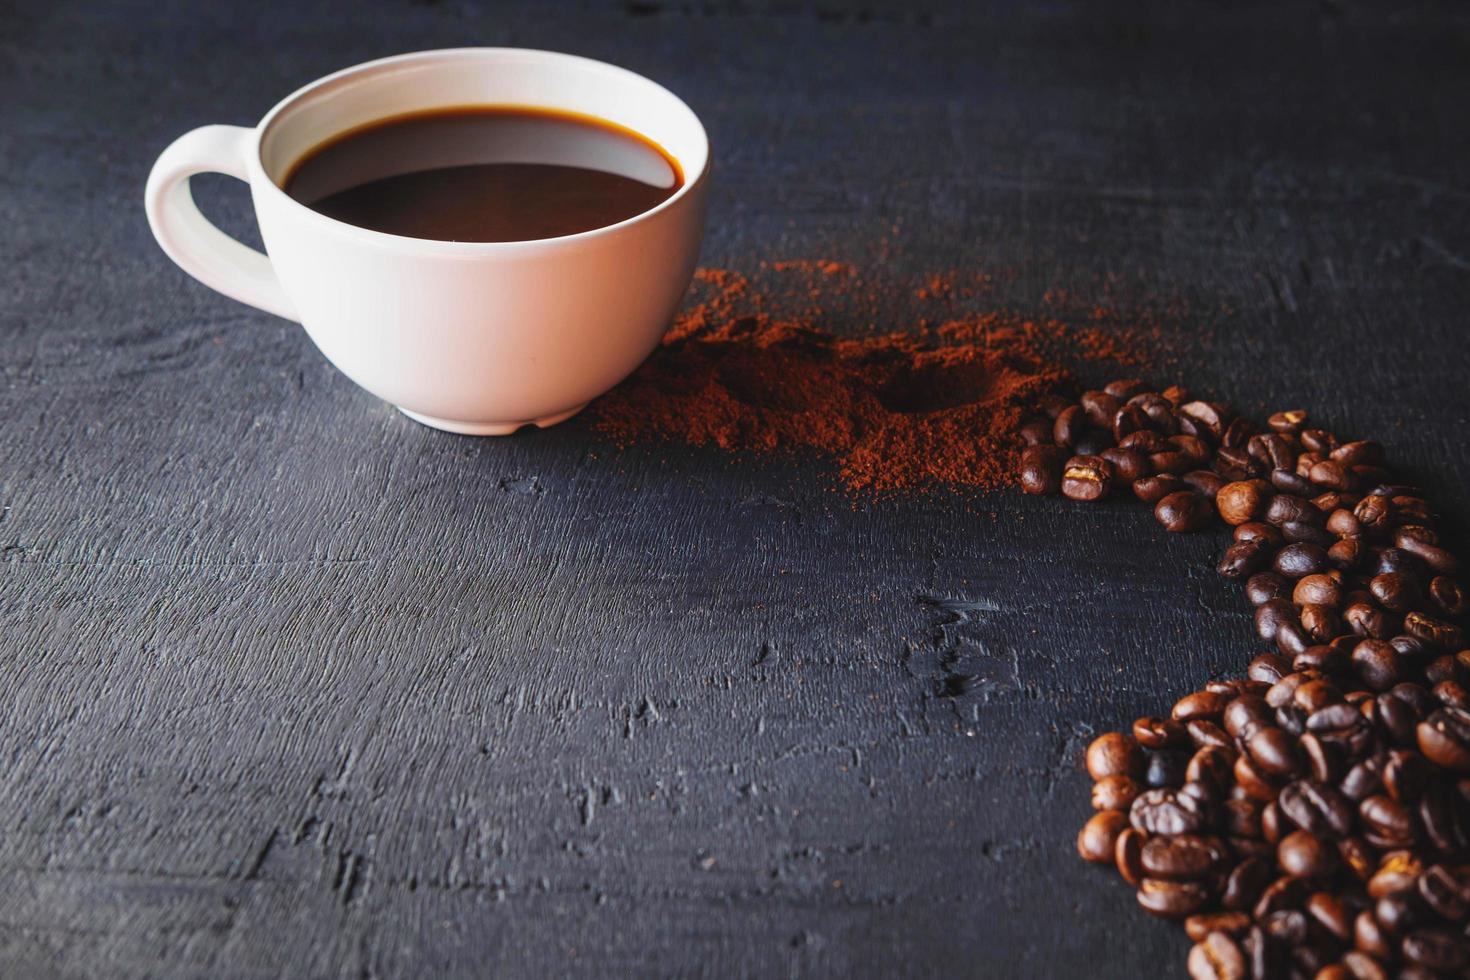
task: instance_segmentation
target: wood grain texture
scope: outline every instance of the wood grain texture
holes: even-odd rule
[[[606,58],[664,81],[707,120],[719,162],[704,263],[753,271],[766,259],[840,257],[891,285],[872,310],[837,311],[837,330],[912,321],[912,282],[941,268],[994,271],[993,304],[1040,311],[1048,298],[1167,315],[1162,371],[1250,410],[1305,405],[1345,431],[1378,436],[1462,517],[1468,501],[1465,311],[1470,297],[1470,18],[1452,5],[1282,4],[823,4],[631,0],[624,4],[310,3],[11,3],[0,25],[0,711],[0,975],[22,977],[362,977],[510,975],[1180,976],[1186,943],[1138,910],[1123,884],[1072,855],[1089,790],[1078,759],[1086,740],[1244,663],[1256,649],[1242,601],[1209,571],[1220,538],[1165,539],[1141,510],[958,492],[858,502],[832,490],[832,465],[820,459],[748,459],[663,444],[618,450],[582,420],[504,440],[455,438],[411,424],[331,370],[297,327],[215,296],[170,265],[150,240],[140,204],[147,167],[172,136],[204,122],[250,123],[286,92],[334,68],[397,51],[469,44],[534,45]],[[208,210],[240,235],[254,235],[244,192],[223,179],[198,182]]]

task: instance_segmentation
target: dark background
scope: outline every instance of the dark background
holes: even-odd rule
[[[1467,511],[1466,306],[1470,291],[1470,19],[1454,4],[1029,4],[632,1],[627,4],[50,2],[0,4],[0,898],[0,972],[8,976],[353,976],[567,974],[1170,976],[1183,972],[1183,936],[1139,912],[1122,882],[1075,859],[1072,838],[1089,809],[1079,753],[1091,735],[1153,710],[1256,653],[1243,601],[1209,570],[1221,537],[1165,538],[1142,509],[955,491],[865,501],[833,489],[833,465],[817,458],[737,458],[671,444],[617,449],[584,417],[548,431],[475,441],[418,427],[337,375],[297,327],[215,295],[173,267],[151,241],[141,207],[146,170],[173,136],[210,121],[250,124],[294,88],[336,68],[403,50],[479,44],[548,47],[614,61],[670,85],[707,121],[718,163],[704,263],[758,273],[762,260],[846,259],[884,287],[876,316],[838,313],[829,325],[852,332],[913,322],[913,284],[944,268],[995,273],[985,305],[1040,311],[1049,292],[1162,321],[1165,376],[1253,411],[1303,405],[1349,434],[1378,436],[1461,516]],[[254,235],[243,188],[218,177],[195,182],[208,211],[237,233]]]

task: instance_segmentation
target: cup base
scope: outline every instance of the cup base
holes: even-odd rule
[[[510,435],[526,425],[533,425],[539,428],[550,427],[568,419],[584,409],[587,403],[582,403],[569,410],[534,419],[510,422],[472,422],[428,416],[397,406],[399,411],[413,420],[429,427],[457,434],[477,436],[499,436]]]

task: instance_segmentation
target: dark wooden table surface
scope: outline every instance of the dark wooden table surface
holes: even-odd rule
[[[418,427],[337,375],[296,326],[240,306],[187,279],[152,243],[141,210],[146,169],[171,137],[204,122],[251,123],[294,87],[341,66],[399,51],[471,44],[546,46],[614,61],[669,84],[707,120],[719,162],[704,264],[753,271],[773,259],[837,257],[894,286],[879,303],[881,324],[912,322],[911,287],[928,270],[996,271],[992,305],[1040,310],[1048,293],[1160,315],[1178,379],[1252,411],[1302,405],[1350,433],[1378,436],[1462,517],[1467,505],[1466,310],[1470,288],[1470,22],[1454,4],[983,4],[632,0],[621,4],[8,2],[0,10],[0,925],[0,974],[9,977],[365,977],[571,974],[1173,976],[1182,972],[1183,937],[1140,913],[1122,883],[1075,860],[1072,837],[1088,806],[1079,753],[1090,737],[1243,664],[1256,649],[1242,600],[1209,571],[1219,536],[1164,539],[1142,510],[956,491],[864,502],[833,491],[832,464],[819,458],[741,458],[669,444],[617,449],[585,417],[548,431],[480,442]],[[209,211],[241,235],[253,226],[243,189],[222,178],[196,182]]]

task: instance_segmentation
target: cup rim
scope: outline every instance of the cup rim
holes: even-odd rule
[[[512,251],[527,251],[589,241],[616,233],[660,215],[686,198],[709,174],[712,162],[709,139],[702,121],[683,99],[658,82],[625,68],[583,56],[535,48],[507,47],[463,47],[420,50],[367,61],[335,71],[300,87],[276,103],[254,128],[248,161],[253,187],[334,230],[357,240],[386,247],[470,256]],[[654,87],[690,114],[704,155],[703,167],[692,177],[686,170],[683,185],[672,195],[651,208],[616,223],[568,235],[520,241],[492,242],[461,242],[410,237],[365,228],[327,216],[294,199],[267,174],[262,156],[262,139],[279,116],[306,97],[361,73],[391,65],[466,56],[530,56],[556,62],[575,63],[613,74],[628,76]]]

